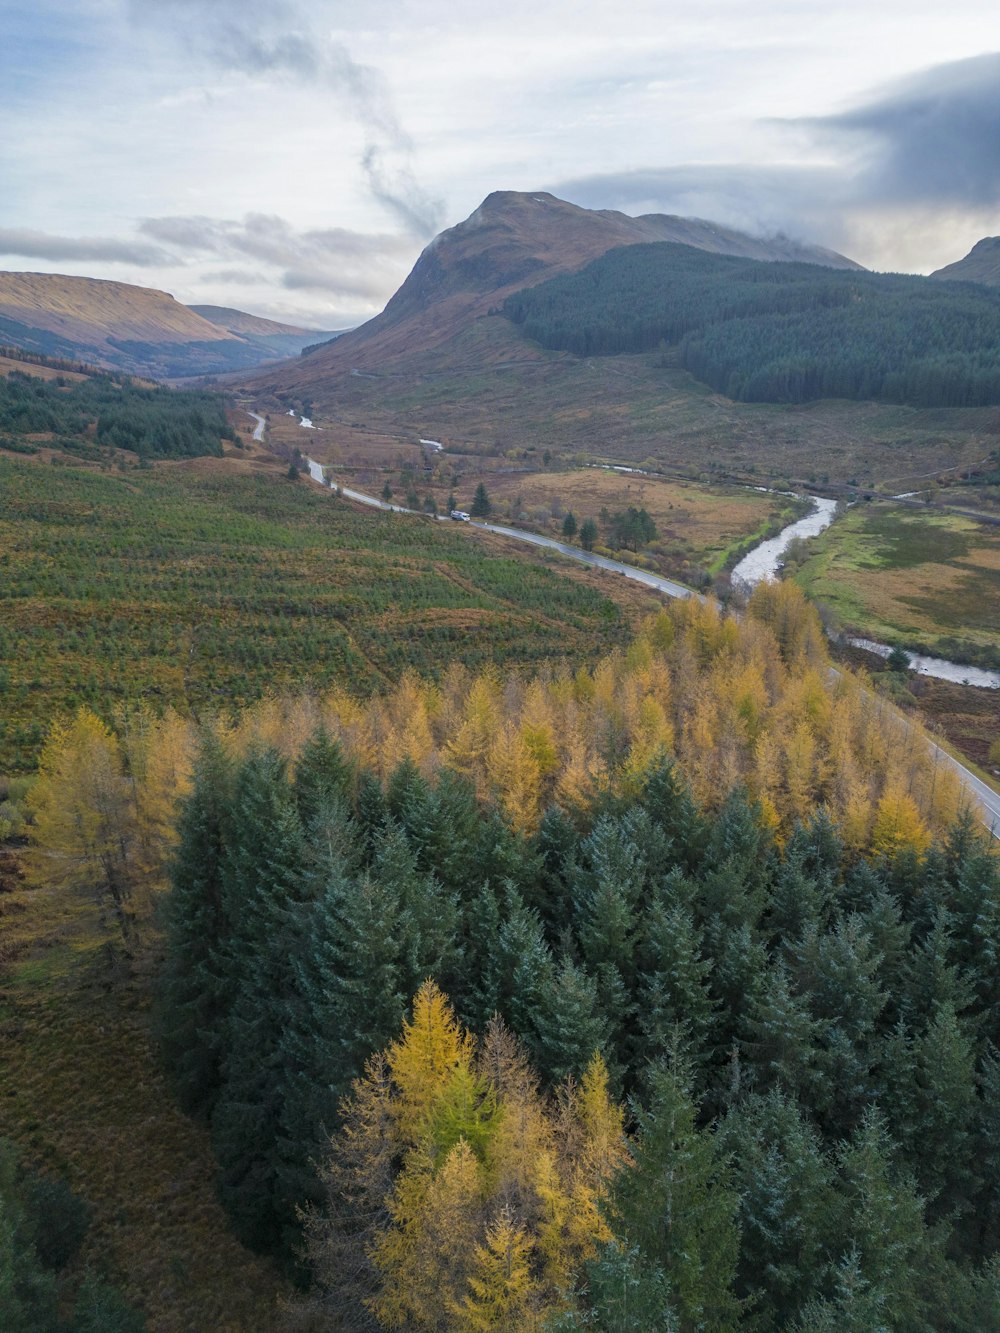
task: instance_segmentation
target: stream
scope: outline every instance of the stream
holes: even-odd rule
[[[739,562],[732,571],[732,581],[749,589],[764,580],[774,579],[777,575],[781,559],[793,539],[815,537],[832,524],[838,501],[818,496],[810,496],[815,507],[812,513],[786,527],[775,537],[761,543]],[[909,669],[919,674],[956,683],[976,686],[982,688],[1000,689],[1000,672],[907,651]],[[890,646],[865,638],[848,636],[847,643],[887,659],[892,651]]]

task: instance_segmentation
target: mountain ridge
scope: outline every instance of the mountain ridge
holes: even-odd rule
[[[975,244],[966,256],[929,274],[932,278],[947,281],[970,281],[989,286],[1000,286],[1000,236],[983,238]]]
[[[0,271],[0,340],[30,352],[90,363],[104,368],[154,378],[177,378],[246,369],[299,354],[303,347],[336,336],[330,332],[282,324],[227,307],[185,305],[165,291],[116,281],[58,274]]]
[[[436,236],[424,249],[407,278],[377,316],[328,345],[314,350],[293,366],[278,367],[253,378],[254,387],[273,392],[306,392],[323,387],[323,380],[357,371],[377,371],[394,362],[439,348],[500,306],[508,295],[559,274],[576,271],[616,247],[666,240],[740,257],[817,263],[832,267],[856,269],[862,267],[843,255],[778,236],[769,242],[703,220],[651,214],[636,218],[610,210],[588,210],[544,192],[494,191],[466,219]]]

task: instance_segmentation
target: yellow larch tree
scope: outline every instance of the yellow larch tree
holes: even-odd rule
[[[532,1309],[539,1295],[539,1284],[532,1274],[530,1262],[533,1242],[507,1209],[502,1209],[497,1217],[487,1226],[485,1244],[476,1245],[473,1266],[467,1280],[469,1290],[462,1301],[453,1308],[455,1333],[490,1333],[501,1330],[511,1333],[539,1329],[541,1325],[538,1311]]]
[[[893,784],[887,787],[878,803],[872,830],[871,846],[874,853],[893,856],[904,850],[911,850],[921,855],[928,849],[931,839],[930,834],[914,801],[899,784]]]
[[[371,1309],[386,1328],[447,1329],[468,1290],[468,1280],[475,1268],[477,1239],[482,1231],[485,1210],[483,1169],[466,1141],[459,1140],[436,1172],[428,1156],[418,1149],[409,1154],[388,1203],[393,1224],[376,1241],[371,1255],[382,1278],[381,1291],[371,1302]]]
[[[120,744],[105,724],[89,709],[81,708],[70,723],[54,726],[42,751],[37,777],[29,794],[32,848],[28,866],[30,879],[37,884],[60,884],[93,894],[100,904],[111,909],[127,950],[134,944],[136,928],[130,902],[140,868],[137,860],[140,838],[134,788],[126,774]]]
[[[456,1071],[471,1071],[474,1048],[474,1039],[462,1030],[446,998],[431,979],[423,983],[414,1000],[412,1018],[404,1021],[402,1036],[390,1045],[386,1053],[389,1071],[399,1094],[393,1103],[400,1140],[404,1144],[416,1145],[427,1132],[434,1109]]]

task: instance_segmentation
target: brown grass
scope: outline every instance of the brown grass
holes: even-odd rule
[[[275,1303],[287,1290],[271,1264],[245,1251],[233,1238],[214,1193],[214,1168],[205,1132],[177,1110],[157,1063],[149,1028],[149,976],[155,956],[155,937],[147,933],[152,949],[132,974],[114,974],[93,906],[65,892],[21,888],[0,895],[0,1026],[5,1050],[0,1076],[0,1132],[18,1143],[34,1166],[64,1174],[72,1188],[92,1206],[95,1215],[79,1263],[93,1265],[122,1287],[128,1300],[145,1312],[152,1333],[175,1333],[179,1330],[271,1330],[276,1326]]]

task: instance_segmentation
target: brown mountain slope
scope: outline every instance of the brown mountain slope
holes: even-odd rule
[[[178,378],[244,370],[299,354],[303,347],[334,337],[333,333],[284,325],[239,311],[216,307],[187,307],[165,292],[119,282],[51,274],[0,272],[0,342],[47,356],[71,359],[148,378]]]
[[[236,335],[266,336],[283,335],[301,335],[314,341],[323,334],[318,330],[283,323],[251,314],[234,308],[198,304],[187,306],[187,309],[220,328]]]
[[[1000,236],[982,238],[964,258],[933,272],[930,276],[937,279],[959,281],[970,281],[992,286],[1000,286]]]
[[[320,402],[329,396],[336,381],[351,372],[392,373],[436,348],[439,352],[514,291],[584,267],[613,247],[670,240],[714,252],[768,260],[793,259],[843,268],[859,268],[853,261],[829,251],[798,244],[783,237],[763,241],[702,220],[655,215],[634,218],[618,212],[587,210],[544,193],[495,192],[466,220],[436,237],[422,253],[410,274],[379,316],[295,363],[253,376],[252,387],[261,392],[307,395]],[[536,354],[519,345],[512,355],[532,357]]]
[[[0,315],[76,343],[97,347],[114,345],[112,340],[130,340],[163,343],[203,342],[225,340],[231,335],[163,292],[118,282],[51,274],[0,272]]]

